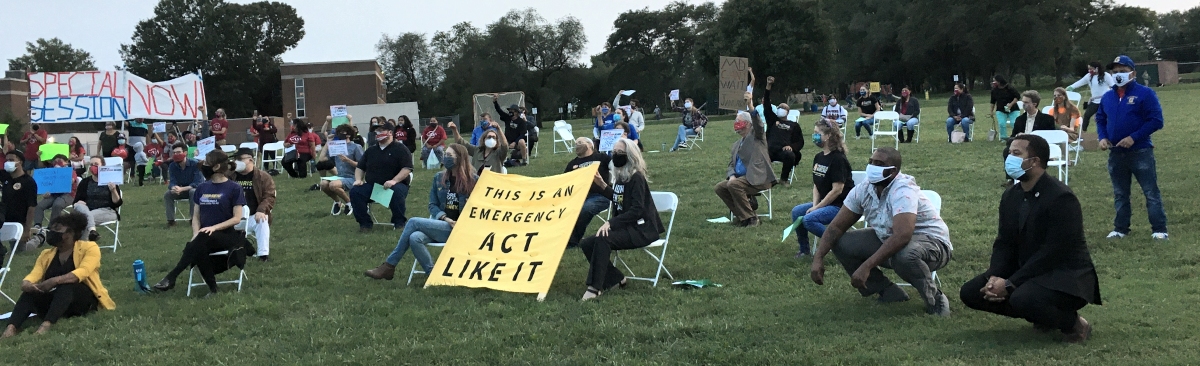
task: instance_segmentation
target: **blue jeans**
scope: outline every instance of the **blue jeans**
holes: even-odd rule
[[[901,126],[905,126],[905,128],[911,131],[915,129],[915,128],[919,123],[919,118],[910,118],[907,122],[902,122],[898,120],[893,121],[893,128],[895,131],[899,131]]]
[[[687,136],[694,136],[698,134],[693,128],[689,128],[681,124],[678,128],[677,137],[671,149],[671,151],[677,150],[679,146],[685,142]]]
[[[971,128],[973,121],[968,117],[962,117],[961,121],[955,121],[954,117],[949,117],[946,122],[947,135],[950,136],[954,130],[954,127],[957,123],[962,125],[963,132],[966,136],[966,139],[970,139],[971,133]]]
[[[841,206],[827,206],[819,208],[810,213],[806,214],[804,213],[815,205],[812,203],[804,203],[793,208],[791,216],[793,223],[797,219],[803,216],[802,224],[806,232],[802,233],[798,231],[795,233],[799,244],[799,252],[806,254],[811,254],[810,245],[808,239],[809,232],[819,239],[824,233],[827,225],[832,222],[835,217],[840,210]]]
[[[445,243],[453,228],[449,223],[441,220],[422,218],[414,218],[408,221],[393,252],[387,258],[385,262],[393,266],[397,266],[410,246],[415,257],[427,274],[432,272],[433,262],[426,245],[430,243]]]
[[[1130,231],[1131,209],[1130,203],[1131,185],[1131,176],[1136,178],[1142,190],[1145,197],[1149,221],[1154,233],[1167,233],[1167,220],[1163,205],[1160,191],[1157,183],[1156,162],[1152,148],[1144,148],[1139,150],[1111,151],[1108,162],[1108,170],[1113,187],[1116,216],[1113,221],[1114,231],[1127,235]]]
[[[870,119],[860,117],[856,120],[855,124],[855,128],[856,136],[861,136],[860,128],[865,127],[869,136],[872,136],[873,134],[872,130],[874,122],[874,118],[868,118]]]
[[[595,216],[606,209],[610,207],[611,201],[602,195],[596,194],[591,194],[586,198],[581,211],[568,242],[567,247],[571,248],[578,245],[587,227]]]
[[[354,217],[359,224],[361,228],[373,228],[373,221],[368,210],[373,184],[366,183],[359,186],[353,186],[349,192]],[[406,199],[409,189],[408,185],[402,183],[392,186],[393,194],[390,204],[388,206],[392,214],[391,222],[397,228],[404,226],[407,220],[405,216],[406,208]]]

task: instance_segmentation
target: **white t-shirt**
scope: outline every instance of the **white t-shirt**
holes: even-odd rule
[[[874,184],[856,185],[846,197],[843,206],[856,213],[864,216],[869,226],[874,229],[879,239],[883,242],[892,235],[893,216],[903,213],[916,213],[914,235],[924,235],[944,243],[952,250],[948,228],[931,202],[921,191],[911,175],[899,174],[883,191],[882,196],[876,196]]]

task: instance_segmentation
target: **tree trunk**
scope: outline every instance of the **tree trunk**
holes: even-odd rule
[[[1031,83],[1031,68],[1027,68],[1025,71],[1024,76],[1025,82],[1025,86],[1028,90],[1032,88]]]

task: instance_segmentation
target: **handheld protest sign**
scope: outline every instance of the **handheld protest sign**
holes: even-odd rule
[[[71,193],[73,183],[73,169],[68,167],[62,168],[47,168],[37,169],[33,171],[33,176],[34,180],[37,185],[37,194],[56,193]]]
[[[733,57],[721,56],[719,68],[719,108],[729,110],[740,110],[745,108],[744,96],[747,88],[746,84],[748,72],[748,59],[739,57]]]
[[[70,156],[69,151],[69,147],[67,144],[59,143],[47,143],[40,146],[39,149],[40,154],[39,161],[46,161],[51,160],[57,155]]]
[[[216,148],[216,141],[215,137],[210,137],[197,141],[196,152],[198,157],[202,157],[207,155],[208,153]]]
[[[611,130],[607,130],[601,131],[599,151],[602,152],[607,152],[612,151],[616,141],[620,139],[623,134],[622,130],[613,129]]]

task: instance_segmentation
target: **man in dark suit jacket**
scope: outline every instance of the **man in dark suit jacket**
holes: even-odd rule
[[[1022,103],[1024,112],[1017,118],[1008,141],[1011,143],[1013,137],[1026,133],[1030,114],[1033,115],[1033,128],[1029,131],[1048,130],[1053,130],[1057,129],[1054,117],[1040,112],[1039,108],[1040,100],[1040,96],[1038,92],[1034,90],[1027,90],[1021,94]],[[1006,177],[1002,186],[1007,188],[1012,184],[1011,180]],[[1002,155],[1005,160],[1008,157],[1010,149],[1007,145]]]
[[[1011,143],[1011,161],[1006,164],[1006,173],[1021,183],[1004,192],[999,209],[999,231],[994,243],[990,266],[987,271],[964,284],[960,291],[961,301],[970,308],[1027,320],[1043,331],[1060,330],[1065,336],[1064,340],[1073,343],[1085,341],[1091,334],[1091,325],[1076,312],[1089,303],[1100,305],[1101,299],[1096,272],[1085,241],[1081,208],[1078,199],[1067,186],[1045,173],[1050,147],[1042,137],[1027,134],[1015,136]]]
[[[717,184],[714,188],[715,192],[735,216],[734,224],[738,226],[758,226],[759,222],[756,212],[757,203],[751,204],[751,199],[761,191],[771,188],[777,181],[771,165],[764,128],[759,117],[753,107],[750,93],[746,93],[745,98],[748,112],[739,112],[734,123],[735,131],[743,137],[733,144],[731,151],[731,159],[727,167],[727,179]]]

